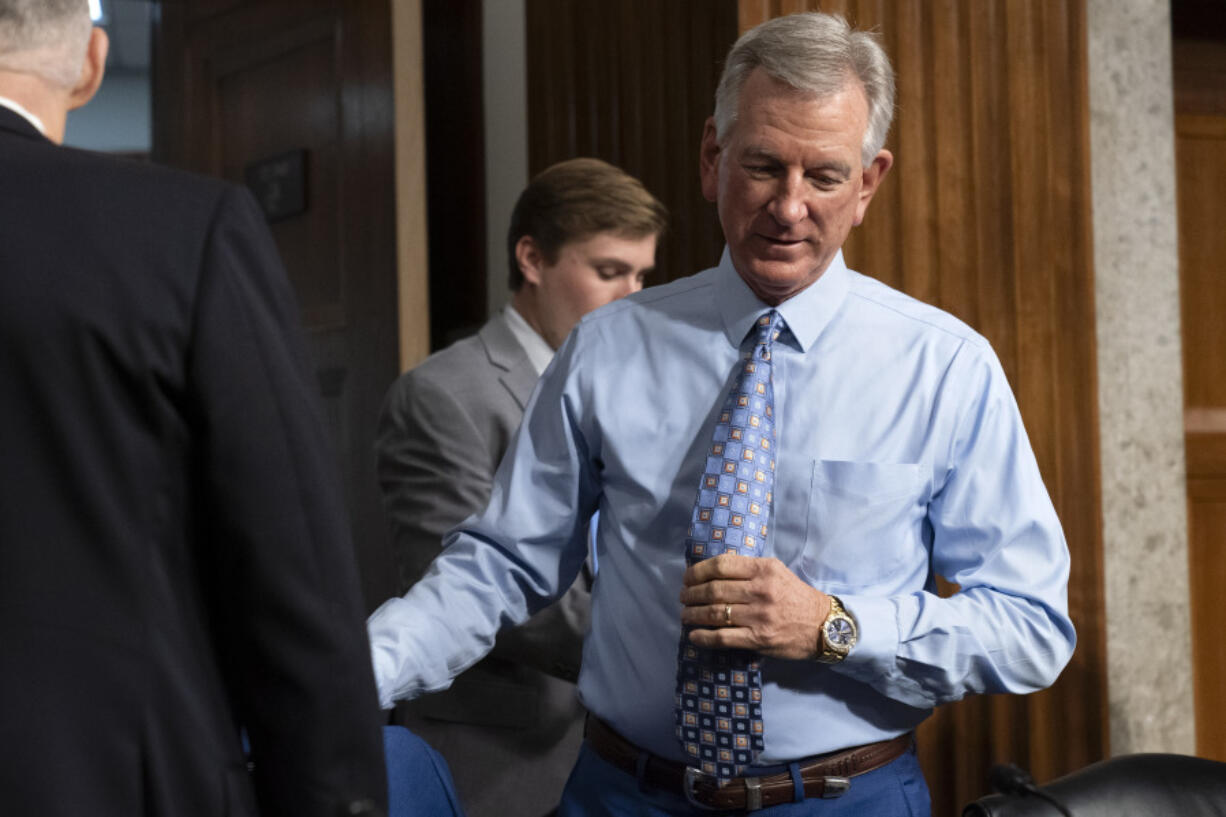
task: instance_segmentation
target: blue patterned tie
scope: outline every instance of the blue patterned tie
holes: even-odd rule
[[[758,557],[765,554],[775,469],[775,435],[771,348],[785,324],[777,311],[771,310],[756,321],[753,352],[745,358],[717,419],[693,511],[690,533],[686,541],[687,565],[726,552]],[[691,766],[722,781],[738,776],[746,766],[751,765],[763,748],[760,655],[750,650],[701,649],[688,641],[688,629],[682,636],[679,651],[676,703],[677,734]]]

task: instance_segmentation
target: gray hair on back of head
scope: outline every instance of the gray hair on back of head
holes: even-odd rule
[[[774,18],[743,34],[730,49],[716,93],[715,118],[717,142],[723,144],[736,119],[741,87],[754,68],[761,67],[768,75],[801,91],[827,96],[844,89],[850,77],[857,78],[864,90],[868,104],[868,122],[862,145],[862,161],[867,167],[884,145],[893,118],[895,86],[893,69],[875,33],[853,30],[842,16],[818,12],[806,12]]]
[[[0,70],[37,75],[58,86],[71,87],[78,81],[83,64],[92,26],[88,0],[0,0]]]

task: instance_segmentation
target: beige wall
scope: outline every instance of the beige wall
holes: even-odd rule
[[[1187,517],[1184,481],[1183,409],[1169,0],[1088,0],[1089,58],[1099,394],[1103,500],[1104,575],[1106,600],[1111,750],[1113,754],[1149,751],[1195,753],[1188,590]]]

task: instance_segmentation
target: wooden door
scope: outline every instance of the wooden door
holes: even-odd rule
[[[156,39],[154,85],[154,159],[240,183],[276,179],[282,195],[274,202],[276,187],[265,186],[263,199],[277,210],[272,230],[300,304],[346,494],[368,608],[394,593],[395,583],[373,463],[374,427],[384,391],[398,372],[391,27],[389,0],[164,0]]]
[[[1226,167],[1226,23],[1218,6],[1176,3],[1175,12],[1176,151],[1187,478],[1191,615],[1197,754],[1226,762],[1226,612],[1221,602],[1222,581],[1226,574],[1226,321]]]

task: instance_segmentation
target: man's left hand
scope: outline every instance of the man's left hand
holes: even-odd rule
[[[828,595],[807,584],[777,559],[725,553],[689,566],[684,575],[681,596],[683,625],[695,627],[689,639],[700,647],[751,649],[768,656],[793,659],[812,659],[817,653],[819,627],[831,609]]]

